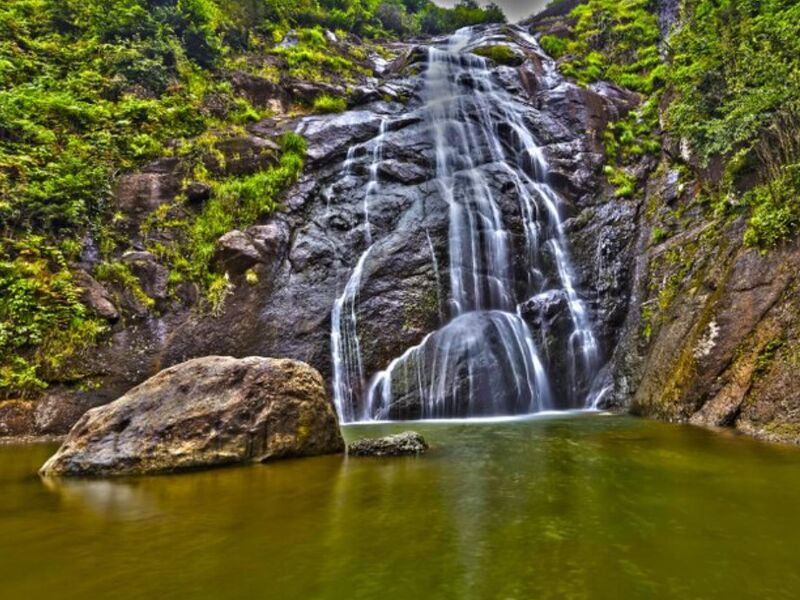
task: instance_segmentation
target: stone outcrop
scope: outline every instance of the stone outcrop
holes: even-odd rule
[[[217,242],[217,248],[214,257],[214,262],[220,266],[221,270],[232,273],[242,273],[254,266],[260,259],[260,254],[248,236],[238,230],[233,230],[223,235]]]
[[[90,410],[77,423],[59,450],[41,469],[44,476],[110,476],[170,472],[240,463],[343,452],[344,448],[335,413],[327,397],[321,375],[309,366],[296,361],[253,357],[244,359],[216,356],[197,359],[164,370],[111,404]]]
[[[93,311],[98,316],[109,321],[113,322],[119,319],[119,313],[113,301],[112,295],[98,282],[88,273],[83,270],[77,270],[73,276],[75,284],[82,289],[81,301]]]
[[[658,217],[640,218],[640,254],[636,261],[634,300],[620,344],[611,363],[613,393],[608,398],[608,405],[628,408],[638,415],[715,427],[730,427],[765,440],[800,443],[800,388],[796,385],[800,364],[800,246],[796,242],[763,254],[743,244],[744,223],[741,219],[730,224],[718,223],[712,216],[695,214],[688,221],[697,224],[661,243],[652,242],[651,228]],[[664,181],[653,179],[649,201],[671,195]],[[694,201],[690,186],[675,202],[686,206]]]
[[[213,260],[220,270],[234,275],[243,273],[260,263],[270,268],[283,258],[288,240],[288,233],[281,223],[276,221],[269,224],[250,227],[245,232],[234,230],[227,233],[218,240]]]
[[[366,438],[357,440],[349,444],[347,452],[351,456],[374,456],[379,457],[390,456],[419,455],[424,453],[430,448],[422,435],[412,430],[379,438]]]

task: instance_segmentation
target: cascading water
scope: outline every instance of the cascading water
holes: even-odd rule
[[[332,335],[335,403],[343,421],[409,417],[428,418],[521,414],[551,409],[581,406],[584,385],[598,369],[599,351],[586,308],[575,289],[560,213],[561,200],[547,182],[548,165],[509,92],[495,82],[490,62],[470,52],[475,36],[470,28],[457,32],[442,46],[429,47],[420,114],[427,121],[435,154],[434,187],[448,207],[449,299],[449,322],[392,361],[386,369],[374,376],[366,390],[356,326],[356,298],[373,240],[360,259],[334,309]],[[548,331],[532,332],[522,315],[521,303],[555,295],[564,299],[572,328],[564,351],[569,385],[560,387],[569,398],[555,398],[541,354]],[[499,173],[514,186],[525,251],[515,247],[515,232],[498,200],[493,180]],[[364,201],[365,223],[369,237],[369,197],[379,189],[378,173],[387,123],[382,123],[379,137],[373,143],[367,188]]]
[[[361,394],[364,380],[364,371],[361,356],[360,342],[357,330],[357,316],[356,311],[357,297],[366,261],[373,247],[369,211],[370,198],[379,190],[379,168],[382,157],[382,149],[386,132],[386,119],[380,123],[379,135],[372,143],[371,162],[369,166],[369,179],[363,201],[365,237],[369,245],[360,257],[341,295],[335,303],[331,318],[332,322],[331,341],[332,350],[334,403],[341,420],[346,422],[355,419],[355,406]],[[358,147],[354,146],[349,149],[344,168],[345,176],[351,175]]]

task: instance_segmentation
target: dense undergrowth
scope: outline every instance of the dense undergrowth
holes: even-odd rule
[[[169,267],[171,286],[189,280],[203,292],[211,308],[218,307],[229,286],[224,275],[210,268],[216,239],[231,228],[250,225],[279,207],[281,192],[299,176],[303,166],[304,142],[295,136],[283,136],[274,164],[256,173],[240,176],[214,174],[203,167],[203,154],[214,154],[216,140],[244,132],[245,125],[271,114],[271,106],[255,106],[231,84],[229,74],[242,71],[280,86],[287,79],[348,84],[371,72],[365,62],[368,52],[381,52],[380,40],[396,36],[444,32],[466,25],[504,19],[496,6],[483,8],[468,0],[447,11],[425,0],[9,0],[0,5],[0,397],[31,397],[54,381],[75,382],[82,376],[70,367],[72,357],[92,344],[110,326],[83,305],[75,268],[88,242],[97,253],[92,274],[98,279],[125,287],[148,309],[154,305],[120,257],[130,242],[118,228],[121,218],[113,193],[117,178],[157,158],[173,156],[187,163],[191,179],[208,184],[212,195],[199,212],[182,208],[183,194],[154,218],[175,230],[175,243],[148,243],[147,248]],[[326,93],[292,110],[330,112],[346,109],[346,99]]]
[[[719,172],[709,184],[716,211],[731,216],[747,210],[751,216],[745,240],[765,250],[795,235],[800,225],[800,4],[792,0],[731,0],[724,2],[695,0],[685,3],[683,11],[687,24],[671,38],[670,88],[673,96],[666,115],[667,128],[674,135],[687,140],[697,162],[704,167],[717,166]]]
[[[689,167],[702,187],[702,196],[717,217],[749,216],[745,242],[765,251],[796,235],[800,225],[800,4],[792,0],[682,0],[678,25],[665,40],[660,40],[656,0],[586,0],[563,17],[566,31],[540,36],[543,48],[559,59],[561,71],[585,85],[605,79],[642,95],[640,106],[605,132],[607,177],[620,197],[630,197],[640,192],[634,168],[639,158],[650,153],[678,168]],[[661,153],[663,135],[682,142],[683,156]],[[665,230],[658,230],[658,237],[664,239]]]

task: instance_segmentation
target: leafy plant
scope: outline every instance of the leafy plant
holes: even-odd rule
[[[323,94],[315,99],[313,106],[314,111],[318,113],[337,113],[345,111],[347,108],[347,102],[342,98],[335,97],[327,94]]]

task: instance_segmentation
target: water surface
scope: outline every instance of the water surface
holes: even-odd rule
[[[0,447],[0,598],[119,599],[189,598],[372,599],[721,598],[800,598],[800,450],[702,430],[622,417],[578,415],[480,423],[414,423],[434,447],[426,457],[393,459],[317,458],[180,475],[127,480],[44,484],[34,474],[54,446]],[[405,430],[406,424],[347,426],[347,438]]]

